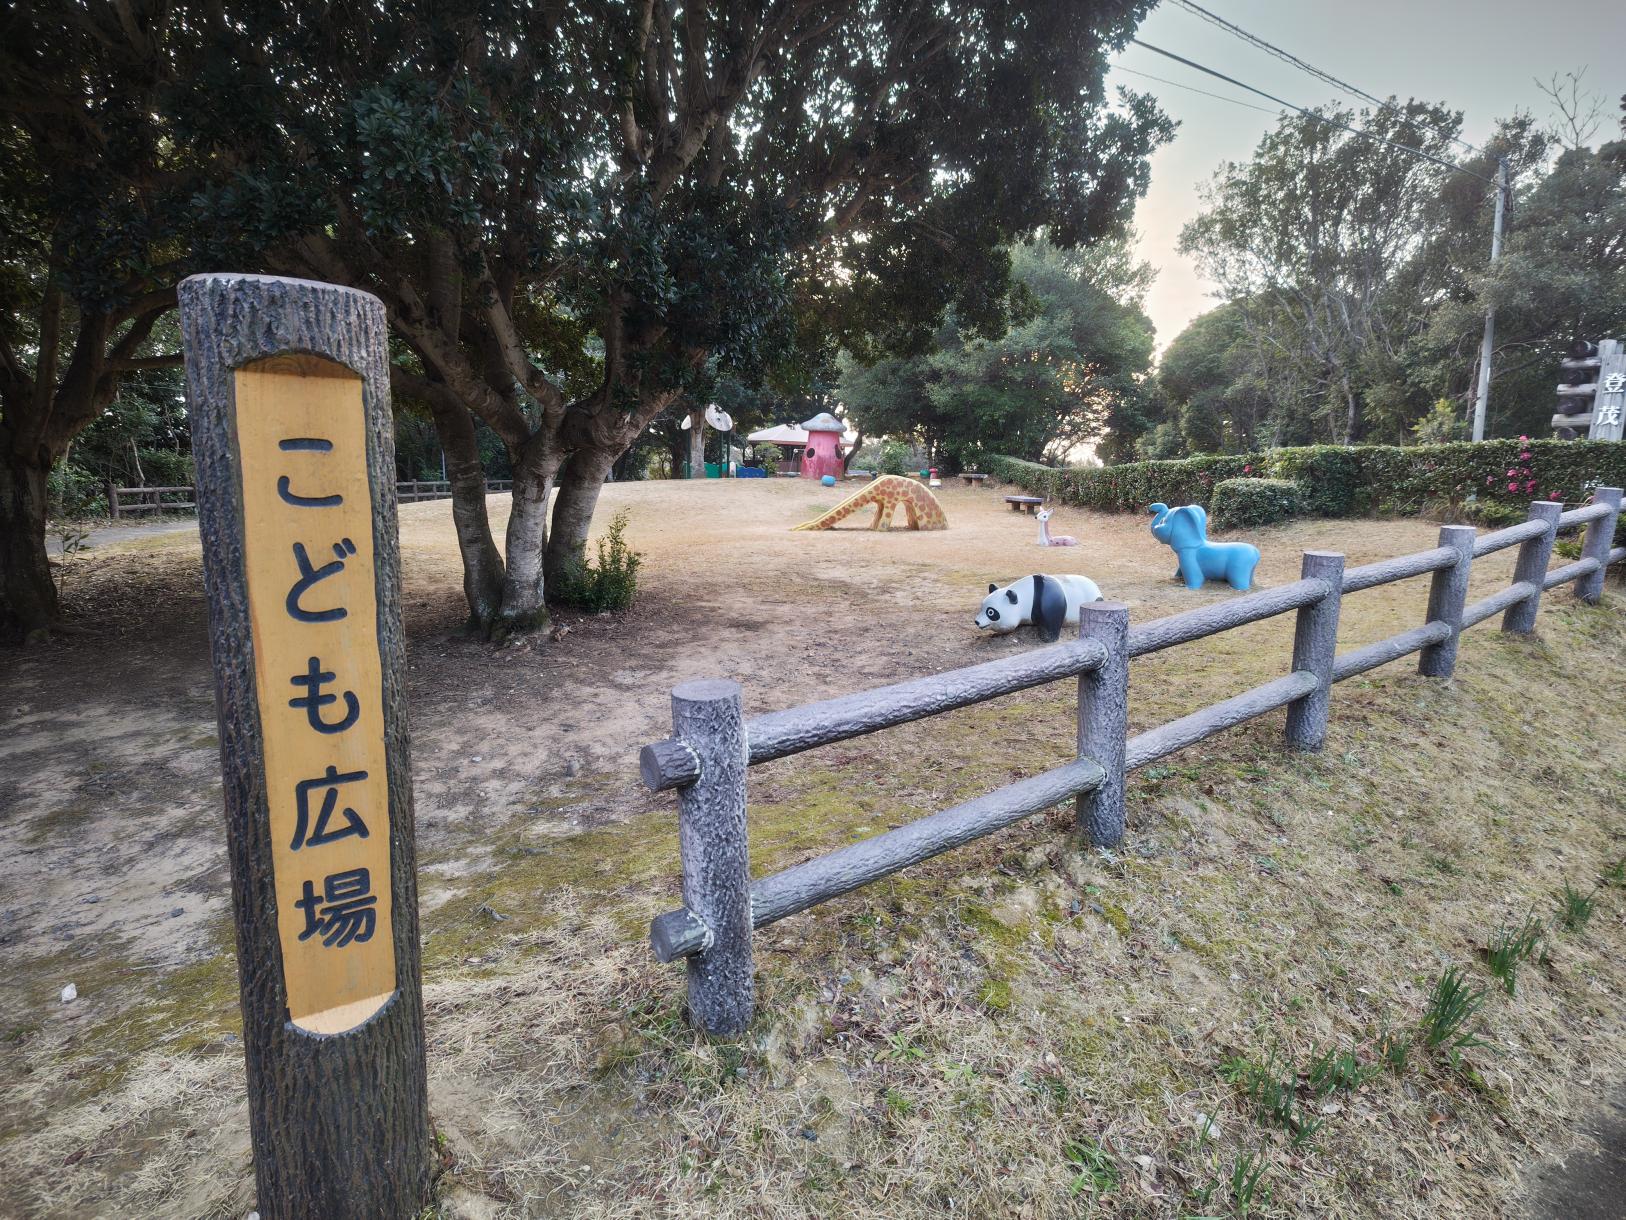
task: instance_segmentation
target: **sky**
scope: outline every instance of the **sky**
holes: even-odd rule
[[[1463,137],[1476,145],[1493,130],[1497,118],[1525,109],[1543,123],[1554,112],[1535,82],[1586,67],[1582,87],[1603,99],[1603,126],[1595,140],[1619,137],[1620,96],[1626,93],[1626,0],[1355,0],[1197,0],[1203,7],[1369,94],[1442,102],[1464,113]],[[1153,155],[1150,191],[1137,208],[1138,254],[1159,271],[1145,303],[1162,350],[1193,317],[1213,306],[1212,287],[1177,248],[1181,228],[1201,210],[1200,188],[1224,162],[1246,160],[1262,135],[1274,126],[1280,107],[1141,47],[1130,46],[1116,58],[1109,83],[1151,93],[1180,125],[1173,141]],[[1304,107],[1334,101],[1357,107],[1363,104],[1167,0],[1163,0],[1137,31],[1137,37]],[[1267,114],[1133,74],[1131,70],[1267,108]]]

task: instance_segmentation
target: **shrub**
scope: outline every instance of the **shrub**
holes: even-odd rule
[[[593,614],[624,611],[630,607],[635,597],[638,571],[642,556],[630,548],[624,537],[629,515],[623,510],[616,513],[605,533],[598,541],[596,562],[586,562],[558,594],[559,601]]]
[[[1006,457],[989,457],[983,466],[998,478],[1068,504],[1107,511],[1144,512],[1149,503],[1198,504],[1211,509],[1215,486],[1225,480],[1267,475],[1296,482],[1306,511],[1333,517],[1384,511],[1413,514],[1431,505],[1451,516],[1485,520],[1501,508],[1523,520],[1529,502],[1539,498],[1581,503],[1597,485],[1626,486],[1626,441],[1564,441],[1519,439],[1409,446],[1317,446],[1276,449],[1261,455],[1206,456],[1176,461],[1135,462],[1096,468],[1054,468]]]
[[[91,473],[69,462],[62,462],[53,467],[48,476],[47,489],[50,516],[56,519],[80,519],[105,515],[107,511],[107,502],[103,484]]]
[[[1231,529],[1257,527],[1285,520],[1299,513],[1302,507],[1298,486],[1291,481],[1259,478],[1241,478],[1222,481],[1215,487],[1211,507],[1212,522],[1216,529]]]
[[[784,458],[783,450],[777,445],[770,443],[765,443],[755,446],[755,454],[758,463],[769,477],[777,475],[779,462]]]
[[[875,462],[875,470],[881,474],[903,475],[910,469],[911,450],[907,445],[897,441],[888,441],[879,446]]]
[[[1364,484],[1360,450],[1347,447],[1320,445],[1276,450],[1266,455],[1266,466],[1272,478],[1289,480],[1298,485],[1303,511],[1319,517],[1344,517],[1370,510],[1372,498]]]

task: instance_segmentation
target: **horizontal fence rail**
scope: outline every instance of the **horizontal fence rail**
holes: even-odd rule
[[[115,519],[144,513],[191,512],[196,510],[195,488],[191,486],[155,487],[120,487],[107,485],[106,493],[109,515]],[[397,497],[399,504],[450,498],[451,486],[449,482],[415,481],[397,482]],[[486,480],[487,494],[511,491],[511,480]]]
[[[1592,605],[1601,598],[1606,568],[1626,560],[1626,548],[1612,546],[1622,500],[1621,489],[1599,488],[1588,505],[1565,512],[1558,503],[1534,501],[1528,522],[1480,535],[1471,526],[1445,525],[1435,548],[1347,569],[1339,553],[1306,552],[1300,580],[1130,627],[1127,607],[1103,601],[1081,608],[1080,637],[995,661],[745,719],[739,685],[715,680],[688,683],[672,691],[673,736],[642,749],[639,769],[649,789],[677,791],[684,905],[653,919],[649,939],[660,961],[686,960],[690,1018],[711,1035],[737,1035],[751,1021],[755,1000],[751,932],[1074,799],[1077,833],[1092,846],[1114,847],[1124,834],[1124,781],[1128,773],[1249,720],[1285,707],[1288,745],[1318,751],[1325,740],[1333,684],[1418,652],[1423,676],[1451,677],[1462,631],[1501,613],[1505,633],[1529,634],[1545,591],[1573,582],[1578,600]],[[1078,681],[1078,757],[1042,773],[757,880],[750,880],[746,778],[750,766],[1067,678]],[[1292,659],[1286,675],[1137,735],[1127,736],[1129,660],[1289,612],[1297,614]],[[1422,575],[1432,576],[1423,625],[1339,654],[1336,635],[1343,596]],[[1511,585],[1470,605],[1465,601],[1474,560],[1513,546],[1519,547]],[[1581,558],[1555,568],[1550,563],[1558,532],[1585,527]]]

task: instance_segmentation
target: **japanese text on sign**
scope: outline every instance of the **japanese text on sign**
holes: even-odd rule
[[[336,1033],[356,1026],[383,1006],[396,986],[391,911],[389,812],[372,528],[361,379],[345,367],[317,356],[280,356],[252,363],[236,371],[235,408],[243,499],[246,565],[272,843],[279,936],[290,1021],[315,1033]]]

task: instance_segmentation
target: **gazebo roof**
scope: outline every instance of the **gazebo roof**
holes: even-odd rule
[[[751,433],[746,439],[755,443],[770,443],[785,446],[805,446],[808,441],[808,434],[804,429],[790,425],[778,425]]]
[[[828,412],[823,412],[802,423],[801,427],[809,432],[828,432],[843,433],[846,429],[846,425]]]

